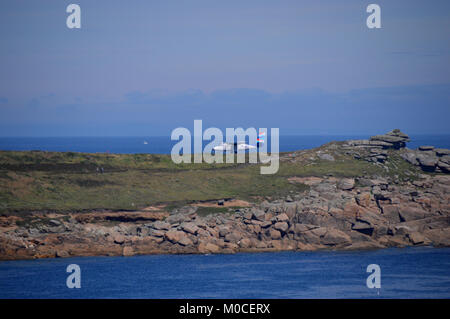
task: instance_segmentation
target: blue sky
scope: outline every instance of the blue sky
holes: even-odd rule
[[[450,1],[332,1],[265,1],[261,0],[157,1],[42,1],[3,0],[0,4],[0,34],[2,41],[0,56],[0,136],[170,135],[171,130],[179,126],[192,127],[194,119],[203,119],[205,126],[228,127],[280,127],[280,134],[368,134],[379,133],[398,127],[408,133],[449,133],[450,103]],[[80,4],[82,11],[82,29],[67,29],[65,8],[70,3]],[[366,6],[373,2],[381,6],[382,29],[366,28]]]

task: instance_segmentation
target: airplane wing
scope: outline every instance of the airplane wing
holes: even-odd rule
[[[258,148],[260,144],[264,143],[265,133],[266,132],[263,132],[258,135],[257,142],[257,146],[248,144],[244,141],[240,141],[228,143],[223,143],[217,146],[213,147],[214,152],[215,151],[229,151],[233,150],[235,154],[236,153],[241,150],[247,150],[254,149]]]
[[[238,144],[237,146],[237,150],[243,150],[256,149],[257,147],[253,145],[245,144],[245,143],[243,144]]]
[[[245,144],[245,141],[236,141],[238,142],[225,143],[223,144],[227,144],[236,145]]]
[[[213,146],[213,150],[218,151],[229,151],[233,149],[233,145],[231,144],[225,143],[223,143],[221,144],[214,147]]]

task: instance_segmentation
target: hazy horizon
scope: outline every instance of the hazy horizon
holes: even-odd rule
[[[369,29],[366,25],[368,3],[353,0],[337,3],[331,0],[313,1],[218,1],[172,2],[136,0],[131,3],[113,0],[77,1],[81,8],[82,29],[66,28],[66,3],[55,0],[42,1],[2,0],[0,15],[2,47],[0,57],[0,136],[166,136],[177,127],[192,127],[194,119],[202,119],[205,127],[279,127],[281,135],[318,135],[381,134],[397,127],[409,134],[449,134],[450,102],[450,1],[436,0],[431,4],[421,0],[375,1],[381,8],[381,29]]]
[[[30,136],[10,135],[0,136],[0,138],[21,138],[34,138],[38,139],[43,138],[160,138],[170,138],[170,134],[168,135],[109,135],[70,135],[48,136],[42,136],[38,135]],[[279,137],[297,137],[295,136],[304,137],[310,136],[315,137],[319,136],[328,137],[364,137],[364,136],[368,137],[376,135],[380,135],[386,133],[386,132],[365,133],[351,134],[331,134],[327,133],[321,134],[280,134]],[[407,133],[410,137],[419,136],[450,136],[450,133]],[[196,135],[192,135],[193,138]],[[267,135],[270,136],[270,134]]]

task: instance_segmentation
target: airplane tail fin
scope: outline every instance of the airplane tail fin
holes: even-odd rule
[[[260,132],[262,133],[259,133],[257,140],[257,146],[258,148],[260,144],[264,144],[265,142],[265,134],[266,136],[265,132]]]

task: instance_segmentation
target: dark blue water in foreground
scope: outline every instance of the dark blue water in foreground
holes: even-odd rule
[[[441,249],[426,247],[419,248],[389,249],[365,252],[296,252],[240,254],[230,255],[165,255],[122,257],[83,257],[79,258],[0,262],[0,298],[450,298],[450,249]],[[66,284],[66,267],[70,264],[78,264],[81,268],[81,289],[67,289]],[[366,269],[369,264],[378,264],[381,268],[381,289],[369,289],[366,285]]]
[[[124,153],[141,153],[170,154],[172,147],[178,141],[171,141],[170,137],[46,137],[0,137],[0,150],[16,150],[20,151],[31,150],[60,151],[69,151],[95,153],[97,152]],[[332,141],[342,141],[350,139],[365,139],[369,137],[365,135],[302,135],[298,136],[280,136],[280,151],[283,152],[313,148]],[[416,136],[411,136],[411,142],[406,145],[410,148],[416,148],[421,145],[431,145],[442,148],[450,148],[450,135],[418,135]],[[270,151],[270,136],[267,139]],[[204,141],[203,148],[210,142]],[[145,140],[148,144],[144,144]]]

